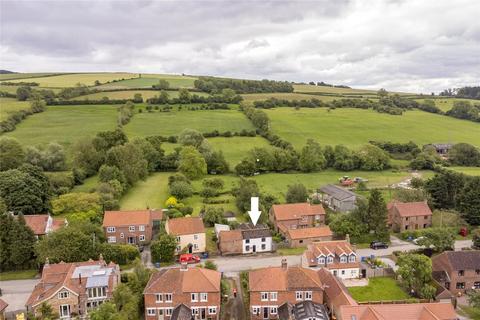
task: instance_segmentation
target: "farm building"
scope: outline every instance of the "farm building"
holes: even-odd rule
[[[321,201],[327,205],[331,209],[335,211],[344,212],[353,211],[356,207],[356,203],[357,195],[351,191],[335,185],[330,184],[322,187],[318,190],[321,195]]]

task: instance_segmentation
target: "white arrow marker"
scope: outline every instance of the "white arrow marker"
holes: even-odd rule
[[[251,197],[251,211],[248,211],[248,213],[255,227],[261,214],[261,212],[259,209],[259,198],[257,197]]]

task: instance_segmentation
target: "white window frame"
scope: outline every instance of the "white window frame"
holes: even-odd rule
[[[109,236],[108,239],[108,243],[116,243],[117,241],[116,242],[116,237],[114,236]]]
[[[59,306],[60,313],[59,311],[60,318],[66,318],[70,317],[71,313],[70,305],[68,304],[63,304]],[[67,310],[68,314],[63,314],[63,307],[67,307]]]
[[[348,259],[346,255],[342,255],[340,258],[340,262],[343,263],[347,263],[348,261]]]
[[[349,261],[351,263],[357,262],[356,261],[356,257],[353,253],[351,256],[350,254]]]
[[[305,291],[304,294],[304,300],[307,301],[311,301],[312,299],[312,291]]]
[[[198,302],[199,298],[198,293],[191,293],[191,302]]]
[[[181,237],[179,236],[177,236],[176,239],[177,242],[181,242]]]
[[[58,299],[67,299],[69,296],[69,291],[62,291],[58,293]]]
[[[156,314],[156,309],[154,308],[147,308],[147,315],[150,316],[155,316]]]
[[[161,293],[157,293],[156,296],[156,303],[163,303],[163,294]]]
[[[145,235],[141,234],[143,235],[139,235],[139,241],[145,241]]]
[[[208,293],[200,293],[200,302],[207,302],[208,300]]]
[[[135,226],[129,226],[129,232],[135,232]]]
[[[208,309],[208,313],[211,315],[215,315],[217,312],[217,307],[215,306],[209,306]]]
[[[164,302],[167,303],[171,303],[173,298],[173,294],[171,293],[165,293],[164,296]]]
[[[198,244],[194,243],[196,244],[193,244],[193,248],[194,250],[198,250],[199,248]]]
[[[303,301],[303,292],[301,291],[296,291],[296,301]]]
[[[256,306],[253,306],[252,308],[252,312],[255,316],[256,315],[260,313],[260,307]]]
[[[270,309],[270,314],[272,315],[276,315],[278,311],[276,306],[271,306]]]
[[[321,265],[325,264],[325,257],[321,256],[323,257],[320,257],[316,260],[318,260],[318,264],[323,264]]]
[[[268,299],[269,293],[267,292],[261,292],[261,301],[268,301]]]
[[[115,231],[115,227],[107,227],[107,233],[114,233]]]
[[[198,234],[194,234],[194,237],[193,235],[194,240],[198,240]]]
[[[144,225],[140,225],[138,228],[139,231],[145,231],[145,226]]]
[[[124,233],[122,233],[124,232],[120,233],[120,238],[123,239],[124,239]]]
[[[327,259],[327,264],[329,264],[333,263],[334,259],[333,256],[328,256]]]
[[[169,307],[170,308],[165,308],[165,315],[170,316],[171,316],[173,312],[173,308]]]
[[[277,301],[278,297],[278,296],[277,292],[270,292],[270,301]]]

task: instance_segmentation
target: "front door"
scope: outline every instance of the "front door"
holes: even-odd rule
[[[136,243],[135,239],[136,241],[135,237],[128,237],[127,240],[128,244],[134,244]]]
[[[255,254],[256,251],[256,244],[255,246],[254,244],[252,249]]]
[[[268,319],[269,317],[269,308],[267,307],[263,307],[263,319]]]
[[[206,319],[206,308],[201,308],[200,311],[200,319]]]
[[[189,244],[188,249],[188,253],[191,253],[189,254],[193,253],[193,245]]]

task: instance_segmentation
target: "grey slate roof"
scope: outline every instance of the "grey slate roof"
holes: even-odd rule
[[[454,270],[475,270],[480,269],[480,250],[472,250],[470,251],[452,251],[444,252],[446,255],[450,263]]]
[[[341,200],[343,200],[352,197],[356,197],[356,194],[350,191],[340,187],[330,184],[328,185],[322,186],[319,190],[324,193],[329,195],[336,199]]]
[[[285,303],[278,308],[278,315],[280,320],[306,320],[311,319],[328,320],[329,317],[324,305],[315,303],[311,301],[304,301],[298,303],[294,305],[288,304],[290,303]]]
[[[189,320],[194,319],[192,315],[192,310],[183,304],[181,304],[174,308],[174,309],[172,313],[171,320]]]
[[[108,287],[109,280],[109,276],[105,276],[104,275],[100,276],[92,276],[88,278],[87,277],[86,288],[101,287]]]
[[[239,228],[242,233],[243,239],[265,238],[272,237],[272,234],[270,229],[266,225],[262,224],[258,224],[254,227],[252,223],[244,223],[239,226]]]

